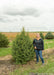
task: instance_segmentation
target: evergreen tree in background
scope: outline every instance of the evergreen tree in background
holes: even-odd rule
[[[7,47],[9,43],[9,41],[8,39],[5,35],[5,34],[0,33],[0,47]]]
[[[54,35],[50,32],[49,32],[45,35],[45,39],[53,39],[54,37]]]
[[[44,38],[44,36],[42,32],[40,32],[40,35],[43,40]]]

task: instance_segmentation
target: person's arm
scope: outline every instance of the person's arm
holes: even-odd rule
[[[44,42],[42,38],[42,50],[44,50]]]
[[[33,41],[33,45],[35,48],[35,38]]]
[[[34,49],[38,49],[37,48],[35,44],[35,40],[34,38],[33,43]]]

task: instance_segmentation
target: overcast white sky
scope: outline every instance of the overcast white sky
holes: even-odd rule
[[[25,30],[28,31],[54,31],[54,0],[0,0],[0,32],[17,32],[21,31],[21,30],[24,25]]]

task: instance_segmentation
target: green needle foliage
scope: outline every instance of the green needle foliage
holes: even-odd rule
[[[8,39],[4,34],[0,33],[0,47],[7,47],[9,43],[9,40]]]
[[[40,35],[43,40],[44,38],[44,36],[42,32],[40,32]]]
[[[50,32],[48,32],[45,37],[45,39],[53,39],[54,37],[52,33]]]
[[[12,49],[12,55],[14,60],[16,64],[24,64],[33,59],[34,57],[34,50],[32,42],[30,38],[29,37],[28,32],[26,36],[25,32],[24,27],[20,35],[17,35],[14,41],[13,40]]]

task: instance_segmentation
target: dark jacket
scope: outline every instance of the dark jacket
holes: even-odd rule
[[[36,45],[37,49],[38,50],[44,50],[44,42],[42,38],[38,39],[40,40],[35,39],[34,38],[33,43],[34,48]]]

